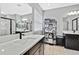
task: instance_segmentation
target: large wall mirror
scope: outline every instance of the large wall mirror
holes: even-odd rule
[[[78,32],[79,30],[79,17],[77,18],[78,22],[77,21],[78,24]]]
[[[78,18],[76,18],[72,20],[72,30],[74,31],[78,31]]]
[[[33,30],[32,29],[32,9],[30,5],[26,3],[0,3],[1,9],[1,16],[0,17],[4,17],[2,18],[0,18],[1,19],[0,22],[0,35],[6,35],[10,34],[11,30],[13,35],[14,34],[18,31],[25,31],[25,32]],[[11,23],[10,25],[10,20],[12,20],[11,24],[12,22],[12,28],[10,28],[11,26],[10,27]]]
[[[79,15],[75,15],[73,16],[68,16],[63,18],[63,30],[66,31],[79,31],[79,16],[78,18]]]

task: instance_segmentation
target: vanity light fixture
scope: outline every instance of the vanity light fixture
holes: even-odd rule
[[[79,11],[76,12],[79,14]]]
[[[74,15],[78,15],[79,13],[79,11],[72,11],[67,14],[69,16]]]
[[[73,15],[75,13],[71,12],[66,15]]]
[[[72,15],[77,15],[77,11],[72,12],[75,14]]]

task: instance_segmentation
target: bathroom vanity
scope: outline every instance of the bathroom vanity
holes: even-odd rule
[[[43,43],[44,35],[32,35],[34,34],[26,36],[22,39],[17,39],[10,41],[0,44],[0,55],[43,55],[44,53],[44,44]]]
[[[77,32],[75,32],[75,33],[71,31],[72,32],[66,31],[68,32],[64,32],[65,36],[65,47],[70,49],[79,50],[79,33]]]

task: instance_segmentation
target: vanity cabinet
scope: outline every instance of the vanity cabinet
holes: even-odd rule
[[[35,55],[39,55],[39,49],[33,54]]]
[[[39,55],[40,48],[41,44],[39,43],[37,44],[33,47],[33,48],[29,50],[29,55],[35,55],[35,54]]]
[[[40,41],[35,45],[28,51],[23,55],[44,55],[44,44],[42,39],[41,41]]]
[[[40,55],[44,55],[44,43],[41,43],[40,49],[39,52]]]
[[[42,41],[41,41],[33,47],[29,52],[29,55],[43,55],[44,53],[44,43],[43,45]]]
[[[70,49],[79,50],[79,35],[70,34],[66,34],[65,37],[65,47]]]

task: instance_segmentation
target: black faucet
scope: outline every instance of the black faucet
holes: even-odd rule
[[[75,30],[72,31],[75,33]]]

